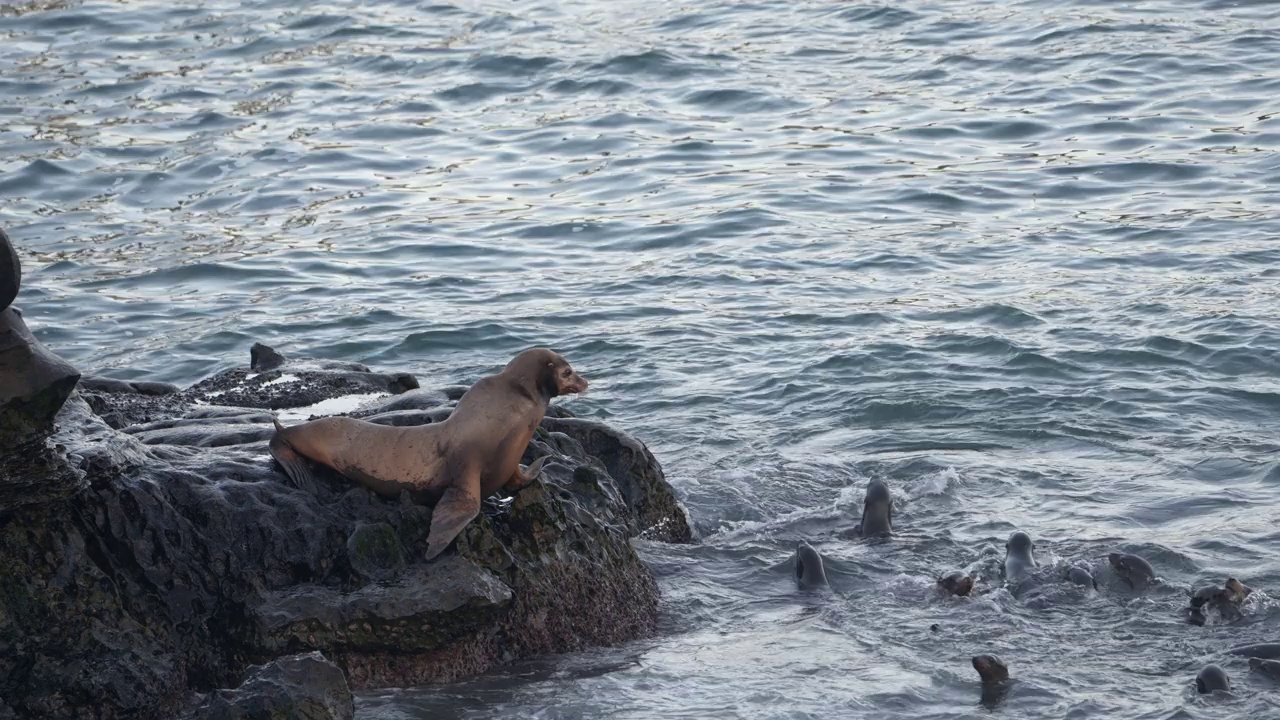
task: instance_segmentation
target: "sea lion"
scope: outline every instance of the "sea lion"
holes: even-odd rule
[[[1206,621],[1205,610],[1215,609],[1228,621],[1239,619],[1242,615],[1239,607],[1253,591],[1235,578],[1228,578],[1222,587],[1209,586],[1201,588],[1192,594],[1187,612],[1188,621],[1197,625],[1204,625]]]
[[[1280,659],[1280,643],[1260,643],[1254,644],[1239,646],[1230,649],[1226,652],[1233,655],[1265,659]]]
[[[798,546],[794,557],[795,577],[798,588],[802,590],[813,590],[827,587],[828,583],[821,555],[807,543],[801,542]]]
[[[974,585],[974,579],[970,576],[960,571],[954,571],[937,579],[936,584],[937,588],[943,593],[962,597],[967,596],[971,593]]]
[[[447,420],[426,425],[402,427],[382,425],[345,417],[324,418],[287,428],[277,424],[268,448],[295,486],[314,491],[318,486],[304,458],[321,463],[384,497],[395,498],[407,491],[414,501],[434,505],[426,559],[437,556],[479,512],[481,501],[501,488],[514,492],[539,475],[545,456],[523,469],[518,463],[554,396],[584,392],[589,385],[562,356],[544,347],[522,351],[497,374],[482,378],[464,394]]]
[[[1004,577],[1008,580],[1017,580],[1027,575],[1031,569],[1037,566],[1033,553],[1034,545],[1029,535],[1021,531],[1014,531],[1006,543],[1006,556],[1003,566]]]
[[[1097,588],[1097,584],[1092,574],[1084,568],[1077,565],[1069,568],[1066,576],[1069,581],[1075,584],[1088,588]]]
[[[971,661],[974,668],[979,674],[982,685],[982,694],[981,698],[984,705],[991,706],[999,702],[1007,691],[1009,683],[1009,673],[1007,665],[1000,657],[992,654],[985,654],[972,657]]]
[[[1267,659],[1252,657],[1248,659],[1249,669],[1264,675],[1273,680],[1280,680],[1280,661],[1272,659]]]
[[[1139,589],[1145,587],[1155,581],[1156,575],[1152,566],[1145,559],[1133,554],[1115,552],[1108,555],[1109,564],[1117,573],[1119,577],[1129,584],[1132,589]]]
[[[892,498],[888,485],[879,479],[875,479],[868,484],[864,501],[864,506],[860,524],[854,530],[864,537],[882,536],[892,534],[892,515],[893,509]]]
[[[1197,691],[1203,695],[1217,690],[1230,691],[1230,681],[1224,670],[1215,664],[1208,664],[1201,669],[1196,678]]]

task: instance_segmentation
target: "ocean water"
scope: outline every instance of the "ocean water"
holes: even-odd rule
[[[38,337],[88,373],[188,383],[247,360],[249,344],[417,373],[425,386],[470,382],[534,343],[559,348],[592,383],[589,395],[562,401],[576,413],[616,423],[649,443],[688,508],[699,538],[692,546],[637,544],[665,594],[659,634],[627,645],[523,662],[459,684],[361,693],[361,720],[425,718],[1280,718],[1276,688],[1230,659],[1231,695],[1197,696],[1194,673],[1229,645],[1280,639],[1280,3],[1241,0],[833,2],[632,0],[400,2],[30,2],[0,4],[0,216],[27,268],[19,303]],[[1187,590],[1231,575],[1257,589],[1240,621],[1195,627],[1181,617]],[[867,481],[888,481],[898,503],[893,540],[869,543],[852,535]],[[1002,588],[994,573],[1013,529],[1033,535],[1045,577],[1037,587]],[[1116,549],[1148,557],[1164,583],[1140,593],[1117,583],[1099,560]],[[801,539],[825,554],[832,593],[797,593],[788,559]],[[1016,680],[999,703],[982,704],[971,655],[998,652]],[[933,578],[953,568],[981,573],[984,593],[966,600],[938,596]],[[1069,562],[1093,566],[1102,588],[1086,593],[1055,578]]]

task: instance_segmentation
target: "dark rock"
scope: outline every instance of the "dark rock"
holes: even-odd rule
[[[184,720],[350,720],[354,718],[353,699],[343,671],[317,651],[278,659],[262,666],[253,666],[247,671],[245,681],[234,690],[218,690],[211,692],[202,705],[183,716]]]
[[[63,449],[45,440],[55,429],[55,418],[79,381],[78,371],[39,342],[27,328],[18,308],[10,305],[20,290],[21,268],[16,253],[7,235],[0,230],[0,387],[0,518],[18,507],[68,497],[83,487],[83,478],[68,468],[62,456]]]
[[[634,534],[645,538],[668,542],[690,542],[692,534],[686,513],[677,500],[673,489],[666,481],[658,461],[642,443],[623,432],[599,422],[585,419],[546,417],[541,428],[567,436],[578,443],[586,456],[599,459],[604,469],[617,485],[633,519],[629,527]]]
[[[101,376],[86,375],[80,378],[79,385],[81,389],[94,392],[111,393],[137,394],[136,388],[127,381]]]
[[[15,249],[6,233],[0,228],[0,311],[7,309],[12,303],[16,297],[21,283],[21,265]]]
[[[378,578],[387,577],[403,567],[406,561],[405,550],[400,541],[396,531],[389,523],[362,523],[353,530],[346,544],[348,560],[354,571],[367,578]]]
[[[391,412],[413,410],[417,411],[427,410],[449,405],[453,403],[446,394],[438,390],[427,390],[419,388],[410,390],[383,400],[374,402],[357,412],[349,413],[353,417],[360,417]]]
[[[285,357],[272,348],[261,343],[256,343],[250,347],[251,358],[250,363],[250,369],[257,372],[263,372],[277,368],[283,365],[286,361]]]
[[[86,391],[99,393],[138,394],[156,396],[175,394],[181,391],[180,387],[168,383],[148,381],[128,381],[99,376],[82,376],[79,381],[79,389]]]
[[[429,564],[423,561],[432,508],[384,498],[335,476],[314,495],[291,489],[265,449],[270,417],[263,397],[243,407],[200,405],[191,391],[163,396],[86,391],[68,399],[48,440],[53,455],[25,458],[16,475],[29,481],[21,506],[0,497],[0,695],[19,718],[174,717],[193,691],[235,686],[248,663],[318,650],[344,670],[352,687],[402,686],[452,680],[516,658],[626,641],[652,632],[657,614],[657,583],[630,543],[638,534],[687,540],[688,524],[655,459],[641,443],[600,423],[557,419],[554,432],[540,429],[525,456],[550,455],[542,476],[510,499],[490,499],[453,548]],[[449,406],[381,412],[381,418],[447,418]],[[332,398],[342,384],[320,382],[321,395]],[[340,378],[358,370],[312,370]]]
[[[6,446],[15,446],[21,441],[46,435],[52,429],[54,418],[79,381],[79,373],[75,368],[42,345],[28,330],[17,308],[12,306],[0,311],[0,452]]]

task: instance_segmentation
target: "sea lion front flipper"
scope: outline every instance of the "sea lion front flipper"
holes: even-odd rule
[[[503,485],[503,489],[509,492],[515,492],[526,485],[531,482],[539,476],[545,463],[549,456],[544,456],[537,459],[529,465],[523,468],[518,466],[510,479]]]
[[[480,511],[480,500],[478,494],[455,485],[448,488],[434,507],[428,539],[428,548],[425,559],[429,560],[441,553]]]

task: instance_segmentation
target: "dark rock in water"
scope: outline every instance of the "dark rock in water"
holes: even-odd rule
[[[327,660],[318,651],[306,654],[281,658],[264,665],[249,668],[244,682],[233,690],[214,690],[200,706],[182,716],[183,720],[351,720],[355,717],[353,698],[342,670]]]
[[[176,717],[189,693],[236,686],[246,665],[318,650],[344,671],[352,687],[404,686],[451,680],[518,658],[628,641],[652,631],[657,617],[658,585],[630,542],[640,534],[669,541],[689,539],[687,520],[653,455],[638,441],[603,424],[550,417],[525,454],[549,457],[542,476],[508,500],[488,502],[447,553],[429,563],[422,562],[433,509],[401,500],[386,500],[338,477],[313,495],[291,488],[266,451],[270,415],[262,398],[242,407],[200,405],[191,390],[164,396],[84,391],[65,402],[46,455],[24,456],[15,474],[29,484],[21,498],[0,497],[0,696],[18,718]],[[324,392],[338,395],[340,383],[319,383]],[[344,377],[351,369],[313,371]],[[444,406],[425,410],[396,412],[448,413]]]
[[[298,408],[314,404],[326,399],[355,394],[399,394],[419,387],[418,380],[409,373],[377,374],[361,364],[332,361],[286,361],[282,364],[260,372],[250,369],[238,368],[222,372],[193,386],[184,393],[193,401],[272,409]]]
[[[12,303],[16,297],[21,283],[21,266],[15,250],[7,234],[0,228],[0,311],[7,309]]]
[[[9,307],[0,311],[0,448],[15,447],[21,442],[46,435],[52,428],[55,416],[76,386],[80,376],[75,368],[40,343],[29,331],[16,307]]]
[[[0,230],[0,517],[6,509],[70,496],[83,485],[82,477],[66,471],[61,448],[45,441],[55,428],[55,418],[81,377],[75,368],[41,344],[27,328],[18,308],[11,305],[20,288],[21,269],[16,253],[7,235]]]
[[[351,417],[363,418],[372,415],[401,411],[417,411],[433,409],[452,404],[450,398],[444,393],[438,390],[428,390],[419,388],[410,390],[375,403],[358,411],[349,413]]]
[[[257,372],[263,372],[275,369],[283,365],[286,361],[285,357],[272,348],[261,343],[254,343],[250,349],[250,369]]]

